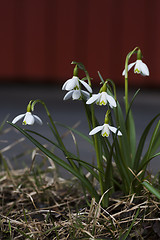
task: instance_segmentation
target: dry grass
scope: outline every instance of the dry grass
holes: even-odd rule
[[[37,239],[41,240],[46,239],[102,239],[160,239],[160,227],[159,202],[152,196],[144,190],[142,196],[136,197],[135,195],[123,197],[118,195],[110,199],[110,205],[107,210],[100,207],[100,203],[96,203],[94,199],[90,199],[87,195],[86,197],[90,205],[87,205],[86,200],[79,185],[75,180],[69,181],[59,178],[55,178],[47,173],[34,168],[31,170],[27,168],[23,170],[1,171],[0,176],[0,203],[0,239]]]

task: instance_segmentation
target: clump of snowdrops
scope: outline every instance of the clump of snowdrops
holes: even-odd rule
[[[89,135],[85,136],[77,131],[75,132],[80,135],[94,147],[96,154],[96,165],[93,165],[81,159],[66,148],[58,131],[57,126],[49,112],[45,103],[41,100],[31,100],[27,107],[27,112],[16,117],[10,124],[16,128],[47,156],[72,174],[79,180],[83,187],[84,191],[89,193],[91,197],[96,199],[97,202],[100,201],[103,207],[108,206],[109,196],[118,188],[124,194],[139,194],[143,187],[147,188],[151,192],[160,198],[160,194],[145,177],[146,169],[149,161],[160,154],[157,150],[160,145],[160,131],[159,129],[160,121],[156,124],[151,137],[148,149],[146,152],[143,151],[147,136],[152,126],[160,115],[155,116],[146,127],[137,145],[136,140],[136,132],[135,125],[131,109],[135,98],[139,90],[135,94],[130,103],[128,99],[128,71],[134,67],[134,73],[149,77],[149,71],[147,65],[142,60],[141,51],[137,46],[133,51],[129,52],[125,61],[125,68],[122,74],[124,76],[125,94],[124,98],[125,110],[124,115],[116,96],[116,87],[113,81],[109,79],[104,80],[99,72],[101,87],[99,92],[95,94],[92,93],[92,82],[88,72],[82,63],[72,62],[74,66],[73,77],[65,82],[61,89],[67,91],[64,100],[71,98],[74,100],[81,100],[85,110],[89,128]],[[23,118],[23,125],[32,125],[36,122],[42,125],[42,120],[37,116],[33,114],[34,108],[37,103],[41,103],[44,107],[50,121],[50,127],[55,139],[49,139],[39,133],[22,128],[16,125],[17,121]],[[41,144],[34,136],[39,136],[55,146],[63,152],[65,160],[56,155],[50,150]],[[104,109],[104,122],[99,123],[96,116],[95,108],[95,104]],[[132,63],[128,63],[133,54],[137,54],[137,60]],[[84,78],[80,80],[78,75],[79,71],[84,71]],[[91,179],[86,174],[86,169],[90,173]],[[92,183],[95,179],[98,184],[96,186]],[[115,178],[115,171],[118,172],[118,177]]]

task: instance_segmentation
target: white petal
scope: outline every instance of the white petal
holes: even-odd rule
[[[79,78],[75,76],[73,76],[72,79],[69,79],[65,87],[65,90],[69,91],[74,89],[75,87],[79,88]]]
[[[87,98],[85,99],[89,99],[90,95],[87,91],[81,90],[82,94]]]
[[[89,83],[88,85],[85,81],[79,80],[84,87],[91,93],[92,93],[92,89],[89,85]]]
[[[42,120],[36,115],[34,115],[32,116],[36,119],[34,120],[41,125],[43,124]]]
[[[109,125],[110,126],[108,126],[110,130],[114,133],[116,133],[117,132],[117,128],[113,127]],[[118,133],[117,134],[118,136],[122,136],[122,134],[118,129]]]
[[[140,74],[141,72],[141,66],[140,68],[141,64],[142,61],[141,60],[137,60],[134,68],[134,73]]]
[[[74,90],[67,92],[63,99],[63,100],[67,100],[71,97]]]
[[[108,94],[107,95],[107,99],[111,108],[114,107],[118,106],[117,105],[116,102],[114,98]]]
[[[108,137],[109,137],[110,133],[109,126],[109,124],[104,124],[103,127],[101,134],[104,138],[105,136]]]
[[[100,93],[96,94],[93,94],[91,98],[90,97],[86,103],[87,104],[91,104],[98,100],[100,96]]]
[[[31,112],[27,112],[25,115],[23,122],[24,125],[33,125],[35,121],[35,120]]]
[[[103,126],[98,126],[96,127],[89,132],[89,135],[93,135],[102,130],[103,128]]]
[[[62,89],[62,90],[66,90],[66,86],[68,82],[70,79],[68,80],[63,84]]]
[[[19,115],[13,119],[12,123],[14,124],[25,116],[25,114],[21,114]]]
[[[107,93],[105,92],[101,92],[103,93],[100,93],[99,103],[96,104],[102,105],[106,105],[107,103]]]
[[[146,64],[142,62],[141,65],[141,71],[142,75],[147,76],[149,76],[149,70]]]
[[[73,100],[77,100],[80,99],[81,95],[81,94],[80,90],[73,90],[72,98]]]
[[[128,66],[128,72],[136,63],[135,61],[134,63],[130,63]],[[123,77],[125,74],[125,68],[122,73]]]

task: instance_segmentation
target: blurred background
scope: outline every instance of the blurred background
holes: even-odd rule
[[[146,87],[160,87],[160,69],[159,65],[160,47],[160,34],[159,30],[160,22],[160,1],[156,0],[152,1],[148,0],[136,0],[132,1],[124,0],[58,0],[0,0],[0,78],[1,82],[8,81],[24,83],[23,82],[61,83],[67,78],[72,75],[73,66],[70,64],[73,60],[83,62],[93,78],[97,81],[97,71],[100,71],[104,78],[111,78],[119,85],[124,84],[121,75],[124,65],[126,54],[136,46],[140,47],[144,56],[144,61],[149,67],[151,73],[149,78],[140,78],[136,81],[136,76],[131,76],[130,85],[138,86],[142,85]]]
[[[7,115],[10,121],[17,115],[26,111],[26,106],[31,99],[40,98],[45,101],[51,111],[57,120],[71,126],[81,119],[79,130],[88,133],[85,116],[83,116],[83,111],[79,102],[74,103],[70,101],[63,102],[63,97],[65,93],[61,91],[61,86],[68,78],[72,77],[73,68],[72,61],[82,62],[85,66],[93,80],[93,86],[97,87],[99,83],[97,71],[99,70],[104,79],[111,78],[116,84],[118,91],[119,101],[123,101],[123,92],[124,80],[122,76],[126,55],[138,45],[141,49],[144,57],[143,60],[148,66],[150,71],[150,77],[137,76],[130,70],[129,77],[129,85],[131,92],[131,96],[133,96],[135,88],[143,88],[134,105],[136,123],[138,131],[137,137],[138,139],[144,127],[159,111],[160,107],[159,103],[160,101],[159,91],[160,85],[160,69],[159,65],[160,59],[160,0],[138,0],[131,1],[125,0],[42,0],[0,0],[0,106],[1,110],[0,119],[1,123]],[[6,136],[10,143],[1,140],[1,149],[17,139],[17,135],[11,134]],[[89,157],[90,151],[82,142],[80,146],[83,150],[84,154]],[[98,113],[102,124],[105,112],[99,108]],[[44,121],[42,107],[36,107],[37,115],[40,113]],[[13,147],[9,157],[17,154],[17,149]],[[49,131],[44,125],[43,130],[45,134],[49,135]],[[18,151],[24,151],[22,146]],[[135,55],[132,60],[137,60]]]

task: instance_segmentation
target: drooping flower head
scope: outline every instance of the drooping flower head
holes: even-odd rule
[[[63,83],[62,90],[66,90],[69,91],[64,97],[63,99],[66,100],[70,98],[71,96],[73,100],[81,99],[82,97],[82,95],[86,97],[88,99],[90,95],[91,92],[92,94],[92,89],[84,80],[80,80],[78,76],[78,69],[77,65],[76,65],[73,72],[73,76],[70,80],[69,78],[64,84]],[[81,88],[80,84],[81,84],[85,87],[87,91],[81,90]]]
[[[138,49],[137,54],[137,60],[134,62],[129,64],[128,67],[128,72],[134,65],[134,73],[140,74],[144,76],[149,76],[149,70],[146,64],[144,62],[143,64],[141,51],[142,50]],[[125,73],[125,68],[122,73],[123,77],[124,76],[126,72]]]
[[[95,103],[98,105],[102,106],[103,105],[107,105],[105,104],[109,103],[109,106],[112,108],[117,106],[115,99],[105,91],[107,91],[107,82],[105,82],[100,90],[101,91],[97,94],[93,94],[87,101],[86,104],[90,104]]]
[[[42,121],[38,116],[31,113],[31,105],[32,101],[30,101],[27,107],[27,112],[23,114],[21,114],[15,117],[12,121],[13,124],[15,124],[15,123],[23,118],[23,120],[22,124],[25,125],[32,125],[36,122],[40,124],[41,125],[42,125]]]
[[[104,137],[109,137],[110,133],[110,131],[111,131],[119,136],[122,136],[122,134],[120,130],[119,130],[115,127],[109,125],[109,115],[110,111],[107,111],[105,118],[105,121],[103,125],[99,126],[96,127],[89,132],[89,135],[93,135],[101,131],[101,135]]]

